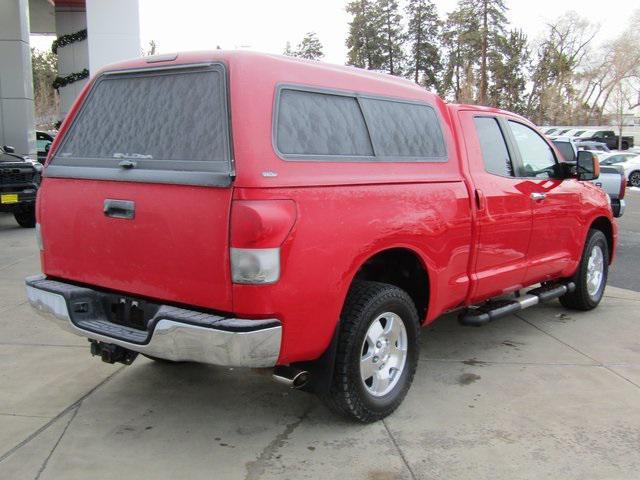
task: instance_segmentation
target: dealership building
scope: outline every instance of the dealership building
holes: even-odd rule
[[[30,45],[30,34],[55,34],[58,63],[58,89],[60,96],[60,116],[64,117],[89,76],[105,65],[116,61],[141,55],[139,9],[138,0],[0,0],[0,145],[12,145],[18,153],[35,155],[36,150],[34,100]]]

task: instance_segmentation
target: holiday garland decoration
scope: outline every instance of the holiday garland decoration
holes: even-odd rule
[[[56,55],[59,48],[81,41],[86,40],[87,36],[87,29],[84,29],[77,32],[60,36],[52,44],[51,50]],[[70,84],[89,77],[89,72],[86,68],[79,72],[72,73],[66,76],[57,76],[52,83],[52,87],[57,90]]]
[[[57,54],[58,48],[63,47],[76,42],[85,40],[87,37],[87,29],[84,29],[77,32],[71,34],[67,34],[59,37],[52,43],[51,51],[55,54]]]
[[[68,85],[75,82],[89,77],[89,72],[86,68],[79,72],[75,72],[63,77],[59,76],[56,77],[52,84],[52,87],[57,90],[60,88]]]

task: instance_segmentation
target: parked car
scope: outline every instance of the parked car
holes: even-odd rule
[[[585,130],[575,136],[575,139],[578,140],[588,139],[588,138],[592,137],[592,136],[595,131],[592,129],[585,129]]]
[[[598,154],[599,156],[603,152],[607,153],[611,151],[605,143],[593,141],[586,141],[578,139],[572,138],[574,140],[576,148],[579,150],[587,150]]]
[[[560,136],[564,136],[573,129],[569,128],[558,128],[553,134],[553,136],[557,137]]]
[[[12,213],[20,226],[26,228],[35,228],[35,205],[36,195],[41,179],[42,166],[29,158],[15,154],[14,148],[9,146],[0,147],[0,212],[7,213]]]
[[[629,184],[634,187],[640,187],[640,155],[636,153],[619,153],[617,152],[602,158],[600,161],[601,166],[618,166],[623,168],[625,177]]]
[[[37,157],[38,161],[42,164],[45,162],[50,146],[54,139],[54,136],[47,132],[41,131],[36,131]]]
[[[606,143],[610,149],[618,149],[620,146],[622,150],[626,150],[634,146],[634,138],[631,136],[622,136],[621,142],[619,142],[619,136],[612,130],[596,130],[588,137],[581,137],[581,140],[591,140]]]
[[[601,188],[609,195],[611,203],[612,210],[615,217],[620,217],[624,214],[626,207],[625,197],[627,181],[624,172],[620,167],[611,165],[604,166],[600,161],[601,168],[599,177],[591,182]],[[583,142],[577,141],[572,137],[560,137],[553,140],[553,142],[565,161],[572,164],[576,162],[579,151],[583,150],[592,152],[598,160],[600,155],[607,155],[600,151],[592,150],[594,142]],[[606,148],[605,144],[598,144]]]
[[[276,379],[317,393],[331,409],[367,423],[389,415],[405,397],[418,366],[420,326],[428,324],[445,312],[461,308],[460,322],[478,326],[535,304],[557,298],[567,307],[589,311],[601,302],[618,232],[605,192],[590,183],[600,168],[590,152],[579,152],[575,166],[561,161],[556,149],[528,120],[504,110],[449,104],[410,81],[364,70],[257,53],[216,51],[137,59],[108,67],[89,82],[78,97],[53,144],[38,199],[37,216],[43,275],[25,280],[30,305],[66,329],[91,340],[91,352],[108,362],[132,363],[138,353],[158,359],[274,369]],[[527,287],[529,292],[505,298]]]
[[[584,130],[573,128],[575,129],[570,129],[565,132],[564,135],[565,136],[573,137],[580,134],[580,133],[584,131]]]

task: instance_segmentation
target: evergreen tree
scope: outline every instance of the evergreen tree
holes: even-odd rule
[[[383,67],[390,75],[400,75],[402,72],[402,65],[404,58],[403,48],[404,36],[402,26],[402,17],[399,11],[398,0],[377,0],[376,8],[379,19],[376,23],[382,26],[381,46],[383,53]]]
[[[289,56],[308,59],[311,60],[319,60],[324,56],[323,47],[315,32],[307,32],[302,40],[297,46],[295,50],[291,48],[291,43],[287,42],[283,53],[285,56]]]
[[[480,39],[479,34],[480,26],[479,19],[468,9],[460,5],[448,15],[441,35],[442,43],[446,53],[444,73],[440,91],[440,95],[447,96],[450,92],[454,102],[469,103],[474,101],[475,77],[473,70],[480,55]]]
[[[473,77],[473,82],[463,86],[455,85],[456,97],[460,97],[461,89],[471,93],[476,103],[486,104],[488,100],[489,80],[489,61],[492,56],[500,55],[500,51],[505,41],[504,33],[507,22],[505,14],[507,9],[503,0],[459,0],[457,8],[449,16],[447,22],[448,37],[446,37],[451,64],[446,76],[460,82],[460,72],[465,72],[465,81],[469,83]],[[463,101],[470,101],[466,97]]]
[[[348,49],[348,55],[347,64],[362,68],[373,69],[381,69],[384,61],[381,38],[382,34],[382,27],[380,23],[379,11],[372,0],[353,0],[346,6],[346,11],[354,17],[349,24],[349,33],[346,42]]]
[[[435,5],[432,0],[409,0],[406,9],[408,20],[407,38],[411,56],[410,60],[409,73],[413,76],[415,83],[422,83],[426,88],[439,88],[439,73],[442,67],[440,55],[439,40],[440,22]]]
[[[486,104],[487,100],[488,82],[489,73],[488,70],[488,59],[492,52],[498,51],[504,39],[504,27],[507,23],[505,13],[507,8],[504,4],[504,0],[471,0],[470,3],[475,7],[475,11],[479,13],[482,19],[481,42],[481,64],[480,71],[479,104]]]
[[[491,81],[488,94],[490,105],[501,108],[521,114],[525,114],[525,90],[527,83],[527,74],[526,69],[530,62],[530,54],[526,35],[520,30],[511,30],[507,36],[500,39],[496,50],[491,53],[489,60],[489,70]]]
[[[302,40],[298,45],[296,51],[296,57],[303,58],[313,60],[320,60],[324,55],[323,51],[323,47],[315,32],[309,32],[305,34]]]

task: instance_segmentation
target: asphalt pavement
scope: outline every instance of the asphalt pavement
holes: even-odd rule
[[[619,229],[617,257],[609,273],[609,279],[608,284],[618,287],[632,290],[640,292],[640,191],[628,189],[626,196],[627,208],[623,216],[617,220]]]

